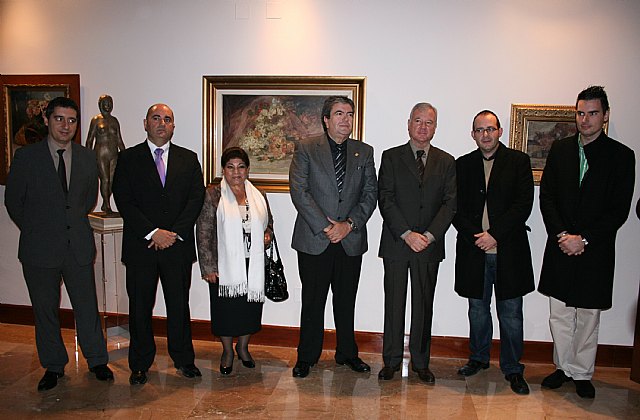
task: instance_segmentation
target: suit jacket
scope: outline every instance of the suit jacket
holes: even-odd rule
[[[95,152],[72,142],[72,161],[68,194],[65,198],[49,148],[47,139],[18,149],[13,158],[5,192],[5,204],[9,214],[21,231],[19,243],[18,257],[22,263],[44,268],[52,268],[59,267],[67,255],[72,254],[79,265],[91,264],[95,256],[95,248],[93,232],[88,221],[87,214],[92,211],[96,203],[98,188],[98,176]]]
[[[333,159],[326,134],[318,137],[301,141],[296,147],[289,171],[290,193],[292,201],[298,212],[295,223],[292,240],[292,247],[298,251],[319,256],[330,244],[323,231],[329,224],[327,217],[340,222],[351,218],[357,227],[344,238],[341,243],[347,255],[353,256],[362,255],[368,249],[366,224],[376,206],[377,187],[373,151],[372,147],[362,142],[347,138],[347,158],[343,191],[339,195],[337,185]]]
[[[534,186],[529,156],[522,152],[508,148],[500,143],[496,151],[488,184],[485,186],[484,166],[482,152],[478,149],[457,159],[458,210],[452,222],[457,230],[455,274],[455,291],[465,298],[483,299],[484,285],[485,253],[475,245],[476,238],[472,235],[483,232],[482,219],[486,200],[490,227],[488,231],[497,241],[497,270],[495,282],[496,299],[501,300],[523,296],[534,290],[534,280],[531,255],[527,232],[526,222],[531,212],[533,204]]]
[[[611,307],[614,274],[616,233],[628,218],[634,189],[635,173],[635,155],[630,148],[602,133],[599,137],[585,146],[584,150],[588,163],[588,169],[580,186],[579,179],[579,153],[577,136],[555,141],[550,149],[540,186],[540,208],[548,235],[538,291],[562,301],[569,306],[594,309],[607,309]],[[588,241],[583,254],[576,256],[567,256],[558,248],[557,235],[564,231],[570,234],[579,234]]]
[[[441,262],[445,256],[444,236],[450,225],[456,211],[456,183],[455,162],[452,156],[436,147],[430,146],[425,167],[424,181],[419,180],[416,158],[413,153],[410,144],[406,144],[383,151],[379,177],[379,205],[383,220],[383,228],[378,256],[385,258],[405,260],[415,255],[426,262]],[[435,242],[419,253],[413,252],[400,236],[408,230],[423,233],[428,230],[435,238]]]
[[[113,183],[113,194],[117,207],[123,218],[124,224],[122,247],[122,260],[125,264],[130,263],[142,264],[154,262],[160,252],[164,257],[173,258],[190,264],[196,260],[194,233],[194,224],[200,212],[204,198],[204,188],[201,167],[194,152],[171,143],[169,150],[166,178],[164,188],[161,182],[149,147],[146,141],[120,152]],[[177,233],[182,239],[176,241],[174,245],[164,250],[156,251],[147,247],[150,242],[144,238],[157,227]]]

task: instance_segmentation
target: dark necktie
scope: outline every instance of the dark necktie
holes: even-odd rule
[[[425,166],[423,162],[422,157],[425,153],[425,151],[423,150],[417,150],[416,153],[417,158],[416,159],[416,163],[418,171],[419,178],[422,182],[422,180],[424,176]]]
[[[58,149],[57,153],[59,156],[58,171],[57,169],[59,179],[61,183],[62,188],[65,194],[68,194],[68,189],[66,171],[66,167],[65,162],[63,156],[65,149]]]
[[[336,154],[334,164],[335,169],[338,192],[341,193],[343,189],[344,179],[345,175],[346,157],[345,151],[346,147],[346,143],[336,144]]]

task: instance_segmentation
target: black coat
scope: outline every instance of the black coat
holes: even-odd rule
[[[477,240],[473,235],[482,232],[482,216],[486,199],[490,228],[488,232],[497,240],[497,269],[495,285],[496,299],[503,300],[522,296],[534,290],[534,282],[530,248],[528,240],[526,222],[532,210],[534,187],[530,161],[526,154],[506,147],[501,143],[497,149],[487,188],[485,184],[483,157],[479,149],[457,159],[456,165],[458,196],[458,210],[452,222],[457,230],[455,274],[455,292],[464,297],[482,299],[483,295],[485,257],[485,253],[473,243]]]
[[[171,143],[169,153],[165,186],[162,185],[149,147],[145,141],[120,153],[113,181],[113,192],[115,201],[124,221],[122,248],[122,259],[124,263],[146,264],[154,262],[159,255],[180,262],[193,263],[196,259],[194,232],[194,226],[203,204],[205,191],[200,165],[194,152]],[[166,250],[156,251],[148,246],[149,241],[144,238],[156,227],[177,233],[182,239]]]
[[[569,306],[594,309],[607,309],[611,307],[613,286],[615,257],[615,241],[617,232],[627,219],[633,194],[635,177],[635,159],[633,150],[602,133],[597,139],[586,145],[584,149],[589,167],[580,186],[579,181],[579,155],[577,135],[554,142],[549,153],[540,186],[540,207],[548,235],[538,291],[564,302]],[[579,234],[588,241],[583,254],[576,256],[568,256],[561,251],[557,243],[557,235],[564,231],[570,234]]]

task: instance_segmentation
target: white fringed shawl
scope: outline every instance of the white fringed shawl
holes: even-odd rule
[[[246,195],[249,206],[251,229],[251,241],[249,266],[247,274],[243,237],[242,222],[235,195],[223,178],[221,182],[221,196],[216,215],[217,221],[219,292],[220,297],[235,297],[247,295],[247,300],[251,302],[265,302],[264,289],[265,272],[264,263],[264,232],[268,225],[268,214],[266,202],[259,190],[253,186],[251,182],[245,179],[245,187]]]

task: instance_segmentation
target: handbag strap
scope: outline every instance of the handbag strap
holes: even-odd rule
[[[279,249],[278,249],[276,237],[274,232],[272,232],[272,243],[270,249],[270,253],[269,257],[273,260],[273,255],[274,247],[276,254],[278,262],[280,259]]]

